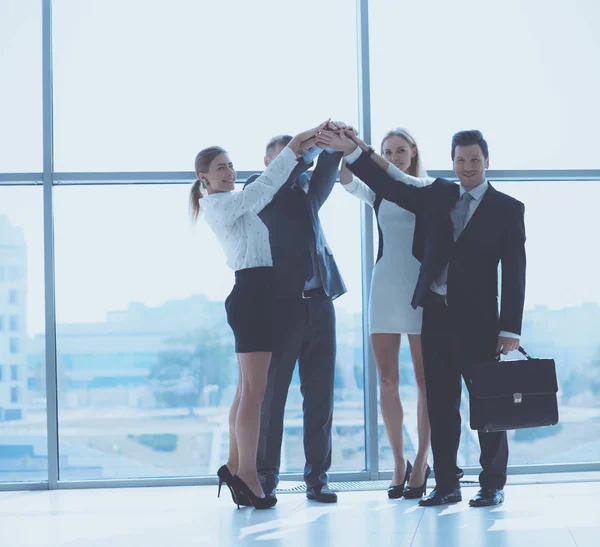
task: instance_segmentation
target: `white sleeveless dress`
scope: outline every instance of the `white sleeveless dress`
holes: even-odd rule
[[[377,218],[383,237],[383,255],[374,267],[370,291],[369,333],[420,334],[422,322],[422,309],[413,310],[411,301],[419,273],[419,263],[412,254],[412,247],[415,224],[415,215],[396,204],[383,199],[378,208]],[[377,195],[363,182],[354,177],[351,183],[344,185],[344,189],[373,206]],[[424,186],[431,183],[435,179],[427,178],[410,178]],[[389,165],[388,174],[397,179],[395,166]]]

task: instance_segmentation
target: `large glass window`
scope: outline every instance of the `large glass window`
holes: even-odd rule
[[[42,57],[41,40],[41,2],[37,0],[1,0],[0,5],[0,149],[0,172],[37,172],[42,170],[42,78],[41,61]]]
[[[60,185],[55,176],[54,209],[60,480],[212,475],[227,456],[227,414],[237,380],[233,340],[222,305],[234,282],[220,246],[207,225],[189,226],[186,184]],[[205,2],[174,0],[168,3],[139,0],[52,0],[52,36],[54,143],[56,171],[191,171],[197,150],[216,143],[227,148],[238,170],[262,170],[265,143],[273,136],[303,129],[328,117],[357,124],[358,100],[355,2],[306,0],[299,9],[275,0]],[[600,18],[600,2],[579,0],[550,11],[542,1],[519,2],[369,0],[372,132],[375,149],[388,129],[401,126],[414,133],[427,169],[450,169],[450,136],[460,129],[480,128],[490,143],[491,169],[598,169],[597,143],[600,39],[594,25]],[[598,462],[600,425],[600,261],[593,252],[595,207],[600,197],[600,182],[491,182],[526,204],[528,271],[522,344],[532,356],[555,357],[559,379],[560,425],[509,432],[512,465]],[[1,185],[0,190],[0,482],[42,481],[48,478],[42,187]],[[365,470],[365,426],[359,202],[337,185],[321,212],[323,227],[349,291],[336,301],[337,343],[332,471]],[[42,3],[38,0],[0,1],[0,174],[42,171]],[[296,371],[287,400],[281,471],[300,474],[304,467],[302,400]],[[400,359],[406,457],[413,460],[417,446],[416,388],[408,342],[403,336]],[[464,392],[460,465],[478,467],[479,443],[468,422],[468,395]],[[379,468],[393,468],[391,448],[379,413]]]
[[[113,171],[192,170],[195,154],[203,147],[218,144],[230,151],[236,168],[244,170],[261,168],[265,144],[274,135],[297,132],[330,116],[355,122],[357,113],[355,8],[344,0],[329,1],[307,0],[294,8],[278,0],[199,2],[192,0],[173,0],[167,3],[138,0],[54,0],[54,82],[55,88],[56,170],[61,171]]]
[[[419,1],[370,0],[370,48],[373,137],[377,147],[385,131],[401,125],[412,131],[420,144],[428,169],[450,169],[450,138],[455,131],[474,128],[481,129],[491,145],[491,169],[535,169],[598,168],[597,139],[596,129],[600,123],[600,111],[597,107],[597,98],[600,94],[600,35],[596,30],[600,14],[600,3],[592,0],[562,3],[554,10],[544,1],[505,0],[501,2],[423,0]]]
[[[222,432],[227,426],[227,410],[236,389],[236,367],[232,336],[226,322],[223,302],[234,282],[216,238],[202,222],[192,229],[187,214],[187,189],[186,185],[59,187],[55,189],[56,281],[60,475],[62,480],[134,477],[201,475],[216,470],[221,459]]]
[[[136,186],[57,187],[55,191],[56,239],[57,337],[61,479],[201,475],[212,473],[223,463],[227,448],[227,412],[238,381],[232,335],[226,321],[223,303],[234,280],[216,238],[202,221],[192,230],[186,210],[188,188],[184,185],[140,185]],[[336,305],[338,326],[335,433],[333,466],[339,469],[364,470],[364,422],[362,387],[362,349],[360,329],[360,269],[358,204],[337,187],[322,216],[328,238],[350,290]],[[301,402],[297,383],[290,390],[282,467],[289,471],[304,467],[301,434]],[[344,210],[345,223],[338,223],[339,206]]]
[[[0,360],[4,371],[0,378],[0,482],[29,481],[47,481],[48,462],[46,425],[45,366],[44,352],[35,349],[39,344],[43,349],[44,331],[44,304],[42,194],[41,187],[0,187],[0,263],[7,272],[16,267],[22,274],[16,278],[3,277],[0,281],[0,316],[10,317],[10,329],[0,330]]]

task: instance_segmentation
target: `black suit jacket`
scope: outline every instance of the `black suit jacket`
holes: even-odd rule
[[[279,298],[300,298],[305,285],[307,268],[310,260],[310,244],[314,243],[317,255],[317,264],[325,293],[333,299],[345,293],[346,289],[332,252],[326,241],[318,215],[321,207],[330,194],[334,186],[341,153],[332,154],[323,151],[318,158],[316,167],[311,177],[306,172],[311,165],[300,160],[288,179],[272,200],[259,214],[269,231],[274,268],[275,286],[275,295]],[[309,188],[307,193],[298,188],[291,187],[301,178],[305,178]],[[245,185],[252,183],[259,175],[255,173],[246,181]]]
[[[450,215],[460,195],[459,185],[444,179],[436,179],[432,185],[423,187],[412,186],[393,179],[369,157],[363,153],[349,168],[379,195],[414,213],[416,218],[413,254],[422,264],[412,300],[413,307],[422,306],[432,283],[441,273],[445,265],[449,263],[447,300],[451,310],[457,313],[461,328],[478,332],[480,328],[490,329],[493,323],[495,330],[520,334],[524,304],[526,259],[525,248],[524,204],[490,186],[469,222],[455,243],[453,237],[453,227]],[[498,317],[498,266],[501,262],[502,280],[500,314]]]

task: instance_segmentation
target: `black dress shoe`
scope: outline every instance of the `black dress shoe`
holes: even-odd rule
[[[412,465],[407,459],[405,475],[402,483],[398,485],[393,485],[387,489],[388,499],[397,499],[401,498],[404,494],[406,484],[410,478],[412,470]]]
[[[263,485],[263,491],[265,495],[265,497],[276,497],[276,489],[272,488],[274,489],[265,488]]]
[[[481,488],[474,498],[469,501],[469,505],[472,507],[482,507],[498,505],[504,502],[504,491],[500,489],[490,488]]]
[[[461,489],[457,488],[447,491],[441,491],[436,487],[430,494],[419,501],[419,506],[427,507],[434,506],[457,503],[462,501]]]
[[[317,485],[319,486],[307,487],[306,495],[308,499],[323,503],[336,503],[338,499],[337,494],[330,489],[327,485]]]

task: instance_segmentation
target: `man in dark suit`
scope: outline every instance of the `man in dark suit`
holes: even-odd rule
[[[412,302],[413,307],[423,306],[422,342],[436,486],[432,493],[420,501],[421,506],[432,506],[462,501],[459,479],[463,471],[456,465],[461,429],[460,407],[461,375],[468,377],[470,368],[480,362],[491,361],[500,350],[505,354],[519,346],[525,291],[525,251],[524,204],[493,188],[486,179],[485,172],[489,165],[488,146],[480,131],[462,131],[453,136],[451,154],[460,185],[440,178],[427,186],[411,186],[411,176],[406,175],[403,183],[394,180],[370,158],[373,150],[359,139],[340,132],[326,135],[318,143],[343,151],[350,169],[379,195],[414,213],[416,217],[413,253],[422,263]],[[470,502],[471,506],[495,505],[503,502],[508,458],[507,436],[505,432],[479,434],[481,457],[480,491]],[[502,269],[501,306],[498,314],[498,264]]]
[[[347,292],[330,248],[327,243],[319,219],[319,210],[332,191],[342,153],[314,148],[309,151],[313,155],[320,153],[314,173],[310,177],[306,172],[311,165],[310,158],[301,159],[288,180],[272,201],[258,214],[269,229],[274,269],[274,287],[276,298],[274,321],[275,329],[275,344],[261,414],[261,423],[257,461],[258,472],[266,495],[273,495],[278,484],[286,399],[296,362],[299,366],[300,387],[303,398],[305,468],[304,473],[308,498],[325,503],[337,502],[337,495],[327,486],[327,472],[331,464],[332,441],[331,437],[336,349],[335,314],[332,300]],[[283,135],[272,139],[267,146],[264,160],[266,167],[291,140],[290,136]],[[245,184],[249,184],[259,175],[252,175]]]

